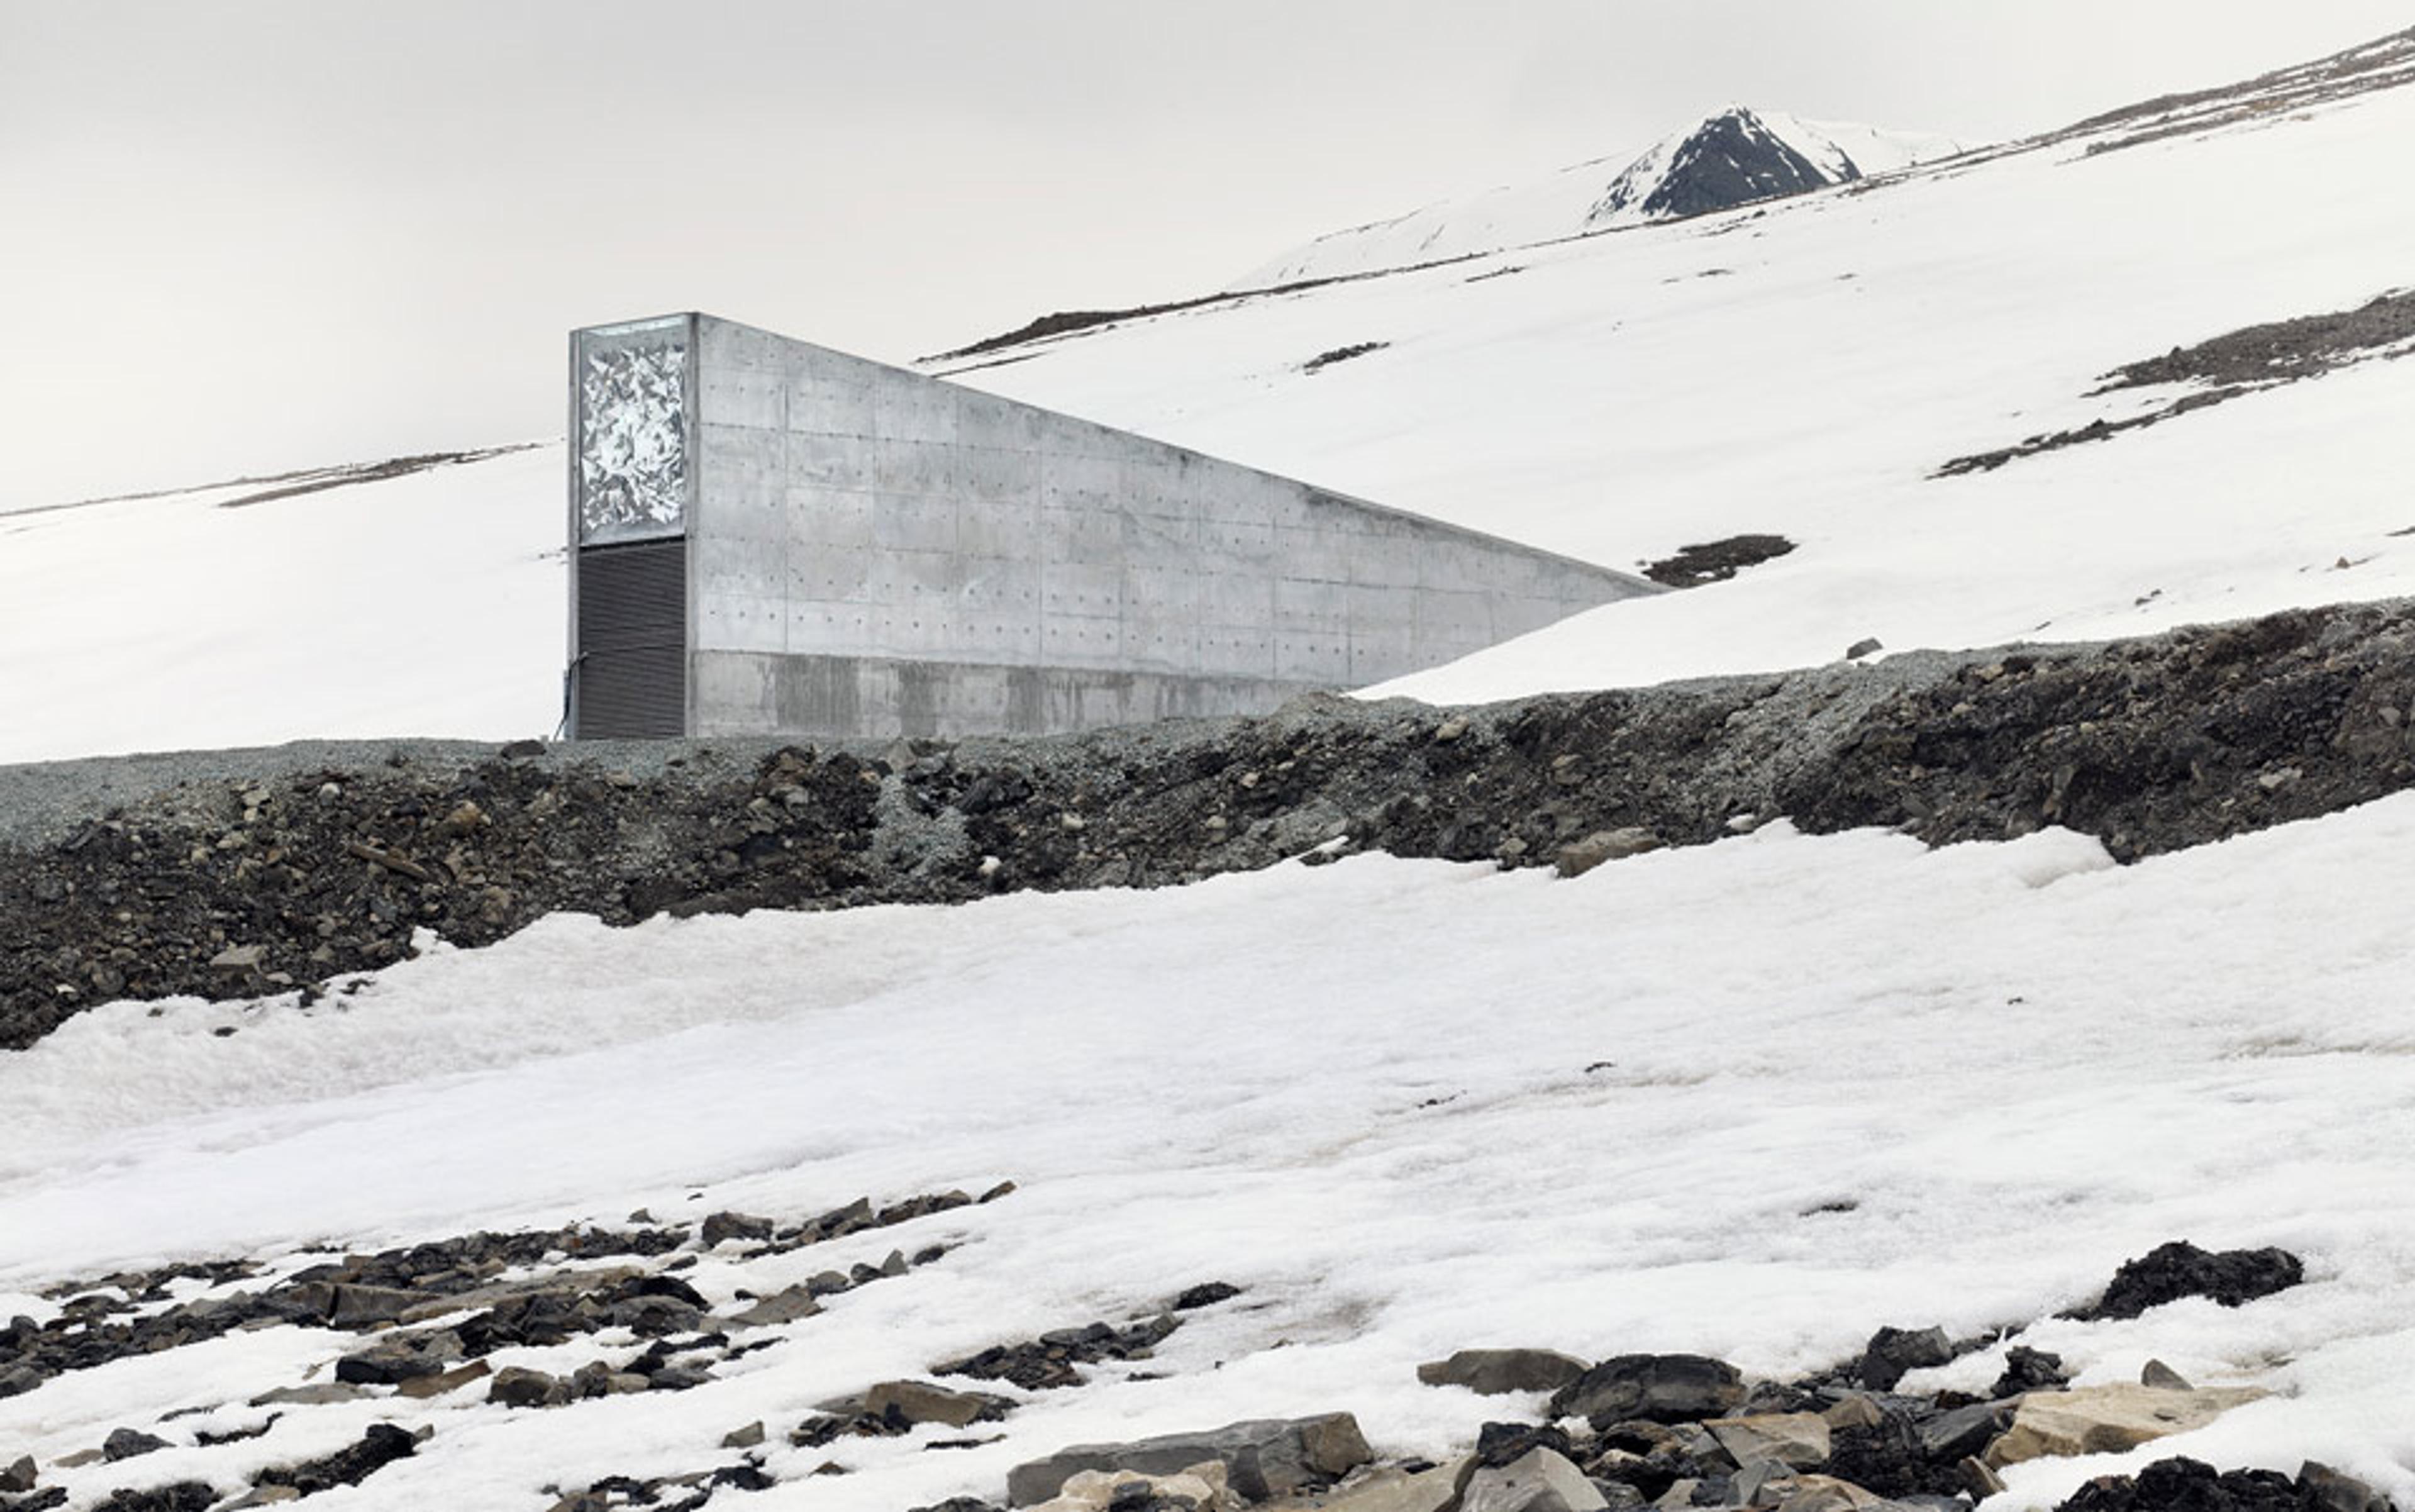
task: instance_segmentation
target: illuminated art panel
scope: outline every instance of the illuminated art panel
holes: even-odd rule
[[[590,545],[678,534],[683,530],[689,482],[687,392],[690,364],[685,318],[583,332],[578,355],[578,502],[580,544]]]

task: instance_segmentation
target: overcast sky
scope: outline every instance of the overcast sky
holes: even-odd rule
[[[1729,101],[1984,140],[2024,134],[2166,90],[2219,82],[2348,46],[2415,22],[2406,0],[0,0],[0,283],[10,295],[0,382],[0,508],[323,463],[560,434],[569,327],[695,307],[899,362],[1063,308],[1122,305],[1207,292],[1312,235],[1590,157],[1628,154]]]

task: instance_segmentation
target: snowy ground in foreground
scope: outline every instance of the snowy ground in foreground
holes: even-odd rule
[[[1356,1411],[1380,1452],[1441,1451],[1517,1405],[1416,1385],[1413,1364],[1468,1344],[1710,1352],[1768,1376],[1830,1364],[1883,1324],[1972,1329],[2036,1319],[2092,1296],[2120,1262],[2168,1238],[2292,1249],[2307,1260],[2308,1284],[2235,1311],[2186,1301],[2121,1324],[2043,1323],[2029,1336],[2092,1382],[2130,1378],[2155,1355],[2201,1384],[2256,1382],[2278,1395],[2135,1454],[2018,1466],[1999,1507],[2029,1506],[2167,1452],[2292,1470],[2309,1455],[2415,1496],[2415,1117],[2405,1000],[2415,955],[2399,904],[2415,887],[2415,796],[2115,870],[2093,842],[2063,832],[1935,850],[1882,831],[1808,839],[1785,828],[1610,865],[1579,879],[1372,857],[1151,892],[1010,896],[970,906],[656,921],[623,932],[558,917],[483,952],[436,951],[305,1014],[286,1003],[108,1007],[0,1064],[0,1311],[49,1315],[36,1283],[122,1264],[332,1242],[358,1248],[497,1226],[735,1208],[800,1216],[850,1200],[1017,1180],[1013,1196],[758,1265],[816,1269],[947,1238],[965,1241],[938,1264],[844,1296],[711,1386],[533,1414],[450,1398],[296,1412],[262,1441],[143,1459],[142,1479],[234,1473],[335,1446],[378,1417],[436,1427],[422,1454],[326,1501],[327,1508],[537,1505],[540,1485],[707,1467],[723,1432],[762,1417],[783,1478],[836,1457],[857,1475],[788,1482],[748,1504],[892,1511],[962,1491],[996,1494],[1009,1464],[1069,1444],[1321,1409]],[[1038,1330],[1130,1315],[1211,1278],[1251,1289],[1173,1336],[1143,1382],[1112,1366],[1089,1387],[1034,1396],[986,1448],[918,1453],[938,1431],[795,1451],[780,1436],[818,1400]],[[280,1328],[69,1376],[0,1405],[0,1442],[49,1460],[168,1410],[285,1385],[357,1341]],[[764,1278],[708,1258],[689,1278],[714,1301]],[[598,1353],[592,1344],[496,1355],[558,1370]],[[1929,1379],[1983,1387],[2001,1362],[1985,1356]],[[67,1473],[81,1500],[138,1466]]]

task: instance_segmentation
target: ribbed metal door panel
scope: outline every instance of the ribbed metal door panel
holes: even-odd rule
[[[677,737],[685,733],[686,571],[683,537],[583,548],[577,553],[578,624],[576,702],[578,739]]]

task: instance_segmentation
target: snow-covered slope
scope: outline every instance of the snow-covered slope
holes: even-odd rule
[[[279,479],[0,515],[0,679],[12,716],[0,724],[0,761],[425,732],[504,739],[548,735],[560,721],[566,614],[562,447],[549,442],[385,477],[378,468],[331,470],[305,492]]]
[[[1955,155],[1965,146],[1940,135],[1889,131],[1858,124],[1816,122],[1737,105],[1661,141],[1620,168],[1612,157],[1581,163],[1538,183],[1508,186],[1425,207],[1402,217],[1329,234],[1271,260],[1232,286],[1242,291],[1402,267],[1695,215],[1851,181]]]
[[[1871,636],[1892,649],[2105,636],[2316,602],[2415,593],[2408,478],[2415,473],[2415,368],[2401,339],[2347,353],[2363,361],[2130,429],[2121,423],[2201,400],[2206,381],[2097,391],[2109,372],[2252,325],[2357,309],[2415,279],[2415,197],[2382,194],[2415,131],[2415,41],[2406,34],[2338,59],[1829,193],[1271,296],[1241,297],[1034,343],[953,367],[960,380],[1622,568],[1742,532],[1780,533],[1800,548],[1723,584],[1600,610],[1393,689],[1449,700],[1820,663]],[[2095,440],[1950,475],[1947,464],[2057,431]],[[1366,355],[1306,372],[1315,353],[1372,343]]]

